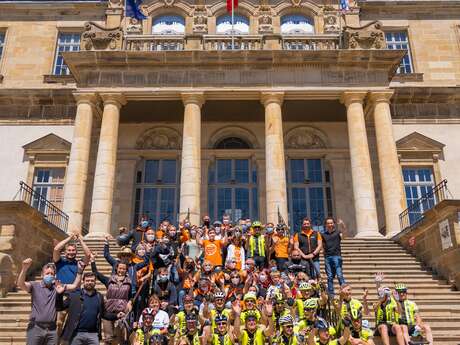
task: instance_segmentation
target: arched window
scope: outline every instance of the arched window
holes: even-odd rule
[[[251,147],[247,142],[240,138],[236,137],[228,137],[223,139],[216,143],[214,148],[217,149],[250,149]]]
[[[232,34],[232,24],[231,15],[226,14],[217,18],[216,26],[216,30],[217,34],[224,34],[228,35]],[[249,19],[246,17],[241,15],[235,14],[234,19],[233,34],[249,34]]]
[[[309,34],[314,33],[314,24],[312,19],[306,16],[299,14],[293,14],[289,15],[286,15],[281,18],[281,34]]]
[[[153,19],[152,34],[170,35],[180,35],[185,33],[185,19],[178,15],[170,14],[172,15],[164,15],[157,17]]]

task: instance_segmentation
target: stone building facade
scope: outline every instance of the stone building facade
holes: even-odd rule
[[[248,218],[277,223],[279,214],[296,230],[302,217],[309,216],[318,228],[328,214],[346,221],[350,235],[367,236],[393,235],[400,230],[399,214],[410,204],[446,178],[451,194],[460,195],[460,183],[457,172],[460,167],[460,106],[458,88],[460,80],[460,1],[364,0],[350,3],[347,11],[340,11],[336,2],[300,0],[241,0],[232,27],[225,2],[202,0],[144,0],[141,9],[146,19],[126,18],[123,1],[0,1],[0,200],[13,200],[21,179],[68,214],[71,228],[86,228],[93,237],[114,231],[118,226],[133,226],[144,213],[156,224],[164,218],[175,222],[189,213],[194,224],[206,213],[216,220],[226,213],[235,219]]]

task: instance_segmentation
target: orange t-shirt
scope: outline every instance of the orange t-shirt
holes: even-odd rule
[[[204,253],[205,253],[204,259],[212,263],[213,266],[221,266],[222,264],[222,256],[221,252],[222,242],[221,240],[213,240],[215,241],[207,240],[203,240]]]
[[[289,245],[289,237],[287,236],[283,236],[283,237],[276,235],[273,236],[275,254],[277,258],[287,258],[289,257],[288,253]]]

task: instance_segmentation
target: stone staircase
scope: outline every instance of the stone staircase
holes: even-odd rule
[[[388,239],[348,239],[343,241],[343,263],[345,279],[352,285],[354,297],[361,299],[363,287],[369,288],[369,300],[373,303],[376,299],[375,285],[373,276],[375,272],[385,272],[385,283],[392,287],[395,282],[405,282],[409,288],[408,298],[417,302],[424,320],[432,326],[436,345],[460,345],[460,292],[452,290],[446,281],[436,279],[430,272],[426,271],[418,261],[397,244]],[[25,330],[30,310],[30,297],[26,292],[19,291],[10,293],[6,298],[0,298],[0,345],[7,344],[25,344]],[[103,240],[88,239],[87,242],[91,249],[98,253],[97,264],[100,271],[106,275],[110,274],[111,269],[102,256]],[[118,251],[118,247],[112,242],[111,247],[113,256]],[[367,319],[374,325],[374,317],[370,315]],[[99,283],[97,287],[100,291],[104,290],[103,286]],[[376,339],[376,343],[380,344],[380,339]]]

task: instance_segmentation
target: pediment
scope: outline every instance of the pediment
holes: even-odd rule
[[[60,137],[53,133],[50,133],[23,146],[23,149],[28,153],[43,153],[54,152],[59,153],[66,152],[70,152],[71,146],[70,142]]]
[[[442,152],[443,148],[446,145],[417,132],[414,132],[400,139],[396,142],[397,150],[400,151],[423,151],[427,152],[438,153]]]

